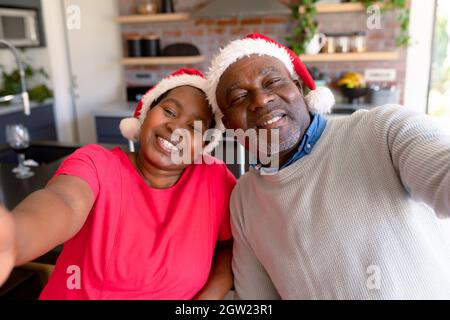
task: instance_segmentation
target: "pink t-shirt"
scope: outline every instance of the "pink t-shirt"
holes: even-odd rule
[[[216,240],[226,240],[231,238],[229,218],[229,198],[236,181],[224,163],[191,165],[186,169],[177,183],[169,189],[156,189],[149,187],[120,148],[107,150],[97,145],[89,145],[78,150],[65,160],[54,176],[69,175],[80,177],[90,185],[95,199],[94,205],[83,227],[73,238],[66,242],[49,282],[42,292],[39,299],[104,299],[125,300],[132,299],[161,300],[192,299],[204,285],[209,276]]]

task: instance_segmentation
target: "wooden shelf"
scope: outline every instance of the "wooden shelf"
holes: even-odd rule
[[[336,13],[355,12],[359,12],[364,11],[366,10],[363,4],[361,3],[339,3],[337,4],[317,4],[316,7],[317,13]],[[380,8],[384,5],[381,4],[377,4]],[[300,12],[302,11],[302,8],[299,8]]]
[[[181,56],[177,57],[148,57],[128,58],[124,58],[119,61],[123,65],[133,66],[142,65],[175,65],[192,64],[196,64],[204,61],[205,60],[204,56]]]
[[[120,16],[115,18],[115,22],[122,24],[129,24],[146,23],[169,22],[182,21],[189,20],[192,14],[185,12],[181,13],[160,14],[142,15],[134,15]]]
[[[396,50],[392,52],[376,52],[354,53],[339,53],[329,54],[305,55],[301,55],[300,59],[301,58],[303,62],[334,62],[357,61],[384,61],[399,60],[399,54]]]

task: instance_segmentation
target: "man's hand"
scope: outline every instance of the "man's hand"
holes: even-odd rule
[[[7,280],[11,272],[15,265],[16,254],[15,249],[15,229],[14,220],[10,212],[7,211],[4,207],[0,206],[0,287]]]

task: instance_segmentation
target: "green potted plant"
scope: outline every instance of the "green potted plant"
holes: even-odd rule
[[[308,44],[317,32],[318,24],[316,20],[314,19],[317,13],[316,9],[315,4],[318,0],[299,0],[294,2],[290,1],[288,4],[291,10],[291,17],[295,23],[292,30],[292,35],[287,37],[286,39],[290,48],[297,54],[301,54],[305,53],[306,48]]]
[[[42,68],[33,68],[30,64],[26,63],[24,65],[25,69],[25,73],[28,89],[29,96],[31,101],[41,103],[47,99],[53,97],[53,93],[51,89],[49,89],[45,83],[45,81],[41,82],[38,80],[47,80],[49,77],[46,71]],[[0,96],[15,95],[21,93],[21,85],[20,81],[19,70],[14,68],[11,72],[7,72],[5,66],[0,65],[1,73],[1,83]],[[35,84],[31,86],[30,84]]]

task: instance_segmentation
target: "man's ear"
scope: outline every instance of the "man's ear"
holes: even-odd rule
[[[298,79],[294,80],[293,80],[295,84],[300,91],[303,96],[303,87],[301,81]]]

